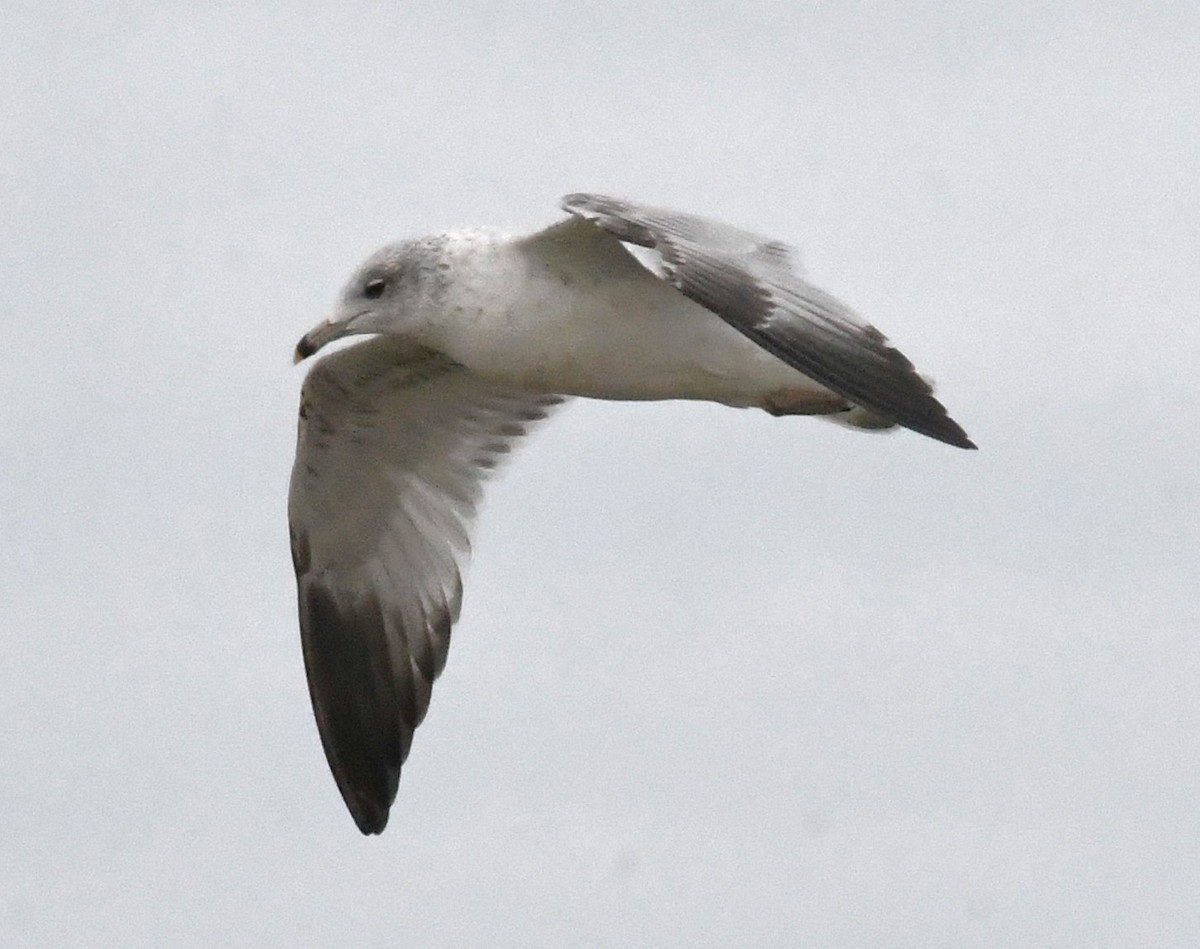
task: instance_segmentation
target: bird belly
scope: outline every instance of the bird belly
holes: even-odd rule
[[[829,405],[829,391],[753,343],[710,311],[697,305],[629,257],[629,265],[599,270],[594,274],[560,275],[515,281],[503,307],[479,307],[471,316],[472,332],[447,343],[446,353],[474,371],[510,385],[542,391],[610,400],[649,400],[682,399],[713,401],[735,406],[762,406],[781,391],[801,403],[810,393],[816,405]]]

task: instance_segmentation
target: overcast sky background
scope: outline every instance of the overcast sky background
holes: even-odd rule
[[[1200,11],[1195,3],[635,4],[358,4],[6,3],[0,43],[0,542],[0,941],[7,945],[1200,945]],[[290,365],[293,342],[328,311],[350,270],[381,242],[459,224],[533,229],[555,221],[559,194],[592,189],[708,214],[798,243],[812,278],[874,320],[928,374],[981,451],[960,452],[908,433],[878,436],[714,406],[577,403],[528,443],[488,496],[450,661],[414,747],[386,835],[364,840],[345,811],[322,755],[304,683],[284,512],[302,370]]]

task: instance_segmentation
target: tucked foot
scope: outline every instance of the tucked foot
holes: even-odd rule
[[[775,416],[802,415],[828,415],[848,411],[852,408],[846,400],[832,392],[823,392],[810,389],[782,389],[768,394],[762,401],[762,409]]]

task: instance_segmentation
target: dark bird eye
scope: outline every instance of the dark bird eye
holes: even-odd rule
[[[377,278],[371,280],[366,283],[363,289],[363,296],[370,300],[379,299],[383,294],[386,285],[383,279]]]

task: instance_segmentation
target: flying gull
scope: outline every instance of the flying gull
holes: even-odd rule
[[[478,230],[444,233],[389,245],[369,258],[347,284],[334,314],[305,335],[294,350],[298,362],[345,335],[368,334],[374,337],[321,358],[307,375],[301,397],[298,444],[288,501],[304,660],[314,713],[330,768],[354,820],[365,835],[383,831],[415,730],[427,712],[433,683],[443,668],[462,596],[460,572],[483,482],[516,441],[569,396],[616,400],[692,399],[763,409],[775,415],[819,415],[859,429],[905,428],[960,448],[976,447],[933,395],[931,385],[883,335],[841,302],[803,279],[793,248],[776,240],[698,217],[593,194],[571,194],[561,201],[568,218],[527,237]]]

